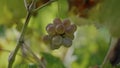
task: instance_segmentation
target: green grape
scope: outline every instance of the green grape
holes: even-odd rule
[[[48,24],[46,28],[47,33],[50,35],[52,35],[52,36],[56,34],[55,30],[55,26],[52,24]]]
[[[67,29],[68,25],[69,27],[71,23],[69,19],[64,19],[63,22],[63,24]]]
[[[55,25],[62,24],[62,20],[61,22],[60,18],[55,18],[53,21],[54,26]]]
[[[53,37],[52,40],[52,44],[55,45],[61,45],[62,41],[62,37],[59,35],[57,35]]]
[[[49,35],[45,35],[42,39],[43,40],[45,44],[50,44],[51,41],[51,37]]]
[[[59,24],[55,26],[57,27],[55,28],[56,32],[56,33],[61,34],[63,34],[65,32],[65,28],[63,24]]]
[[[68,47],[70,47],[72,44],[72,40],[71,39],[66,37],[67,38],[63,38],[63,43],[62,41],[63,46]]]
[[[66,28],[65,33],[68,34],[73,34],[76,30],[77,28],[75,24],[74,24],[70,25],[70,26]]]

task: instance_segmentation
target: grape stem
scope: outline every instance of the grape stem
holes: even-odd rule
[[[109,49],[105,57],[101,66],[100,67],[100,68],[104,68],[105,64],[108,63],[110,55],[111,55],[111,52],[114,48],[116,44],[118,39],[116,38],[112,38],[111,36],[109,44],[109,46],[110,44]]]
[[[24,0],[24,4],[27,11],[28,11],[28,5],[26,0]]]
[[[33,10],[35,12],[44,7],[52,3],[53,2],[58,1],[56,0],[51,0],[41,6]]]
[[[10,54],[8,60],[8,68],[12,68],[14,62],[16,57],[17,53],[22,45],[23,45],[24,41],[23,41],[26,30],[31,17],[33,12],[37,11],[37,10],[42,8],[55,1],[50,1],[45,4],[42,6],[41,5],[38,9],[34,9],[36,8],[34,7],[36,2],[36,0],[33,0],[31,4],[28,6],[26,0],[24,0],[24,3],[27,10],[27,14],[24,25],[23,26],[20,36],[17,42],[17,44],[15,48]]]

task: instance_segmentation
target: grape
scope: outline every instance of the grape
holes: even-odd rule
[[[61,45],[62,41],[62,37],[58,35],[57,35],[53,37],[52,40],[52,44],[55,45]]]
[[[77,28],[75,24],[70,25],[67,29],[66,27],[65,33],[68,34],[73,34],[76,30]]]
[[[72,24],[71,26],[73,29],[73,31],[76,31],[77,27],[75,24]]]
[[[69,38],[63,38],[63,43],[62,41],[63,46],[68,47],[70,47],[72,44],[72,40]]]
[[[57,27],[55,29],[58,34],[63,34],[65,32],[65,28],[63,24],[59,24],[55,26]]]
[[[72,45],[72,41],[74,38],[74,32],[75,32],[77,28],[75,24],[71,24],[69,19],[65,19],[63,22],[62,24],[62,22],[59,18],[55,18],[57,19],[54,19],[53,24],[48,24],[46,28],[46,30],[49,35],[44,36],[43,38],[44,42],[49,44],[51,49],[54,49],[52,50],[60,48],[61,45],[64,45],[66,47],[70,47]]]
[[[65,37],[69,38],[73,40],[74,38],[74,34],[64,34],[63,36],[65,39]]]
[[[62,20],[61,22],[60,18],[55,18],[53,22],[54,25],[62,24]]]
[[[60,48],[60,45],[57,45],[51,44],[50,47],[52,50]]]
[[[63,25],[66,27],[70,26],[70,20],[68,19],[64,19],[63,21]]]
[[[46,44],[50,44],[51,40],[51,37],[48,35],[46,35],[42,38],[43,40]]]
[[[55,35],[56,34],[55,30],[55,26],[52,24],[48,24],[46,28],[47,33],[50,35]]]

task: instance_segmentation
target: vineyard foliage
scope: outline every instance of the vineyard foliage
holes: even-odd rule
[[[30,20],[27,30],[25,34],[25,41],[30,47],[35,54],[40,58],[44,60],[43,62],[45,62],[46,68],[93,68],[96,66],[100,66],[102,63],[109,47],[109,43],[110,39],[111,36],[118,37],[120,37],[120,30],[119,32],[120,26],[120,12],[120,0],[102,0],[96,5],[93,8],[89,9],[88,16],[87,18],[77,16],[75,13],[69,10],[69,4],[68,0],[58,0],[46,6],[34,13]],[[25,18],[27,14],[27,12],[24,5],[24,1],[22,0],[0,0],[0,68],[7,68],[8,62],[8,57],[10,53],[15,47],[18,39],[21,32],[22,27],[24,24]],[[77,29],[75,33],[74,34],[75,36],[71,47],[67,48],[63,46],[62,45],[59,49],[51,50],[48,45],[44,43],[42,39],[44,35],[46,35],[47,34],[46,27],[48,24],[52,23],[55,18],[59,18],[62,20],[68,18],[70,19],[72,23],[77,25]],[[26,49],[21,47],[21,48],[18,53],[13,68],[37,68],[37,64],[38,64],[34,59],[34,58],[30,53],[29,51],[26,51]],[[109,67],[110,68],[110,64],[106,65],[107,68]]]

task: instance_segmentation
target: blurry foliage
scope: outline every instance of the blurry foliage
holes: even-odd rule
[[[120,0],[114,0],[116,1],[110,0],[104,0],[104,1],[101,6],[100,17],[100,21],[102,21],[98,23],[105,25],[104,26],[108,28],[112,36],[116,37],[120,37],[120,30],[119,32],[120,26],[120,22],[119,24],[120,20],[119,17],[120,19],[120,13],[119,15],[120,9],[119,5],[120,7],[119,1],[120,3]]]
[[[74,54],[75,55],[77,55],[77,60],[73,63],[72,67],[75,68],[80,68],[78,67],[85,68],[89,68],[91,65],[91,67],[96,65],[100,65],[102,62],[107,51],[109,40],[110,36],[108,32],[105,28],[101,28],[97,30],[94,25],[89,25],[91,26],[83,26],[79,28],[78,27],[78,31],[76,37],[77,37],[74,42],[75,49]],[[80,41],[77,41],[78,40]]]
[[[65,68],[65,67],[60,59],[56,57],[51,55],[51,54],[46,53],[42,53],[42,54],[45,59],[47,63],[45,64],[47,64],[46,67],[49,68]],[[52,62],[51,63],[51,61],[52,61]]]
[[[97,65],[99,66],[102,62],[108,49],[108,47],[110,35],[107,29],[104,27],[97,29],[93,23],[96,23],[96,19],[98,21],[97,13],[93,15],[89,16],[91,17],[90,19],[86,19],[80,18],[73,16],[70,17],[73,22],[78,25],[78,29],[76,32],[74,41],[72,47],[68,48],[61,47],[60,49],[52,51],[48,48],[48,46],[43,43],[42,38],[46,33],[45,28],[47,24],[52,22],[54,18],[59,17],[62,19],[63,19],[69,16],[67,14],[68,8],[68,4],[67,0],[58,0],[58,2],[55,2],[43,8],[37,12],[36,13],[31,19],[26,33],[25,40],[30,46],[33,51],[40,57],[44,57],[47,63],[47,68],[69,68],[67,67],[76,68],[86,68],[93,67]],[[26,11],[24,5],[23,0],[0,0],[0,10],[1,8],[0,15],[0,68],[7,68],[8,60],[8,56],[9,54],[15,47],[17,40],[19,37],[21,29],[24,23],[24,20],[26,15]],[[35,62],[33,62],[33,57],[28,58],[23,57],[21,53],[19,52],[15,61],[14,68],[37,68],[37,63]],[[112,9],[110,8],[114,6],[112,5],[108,6],[108,4],[109,3],[105,2],[107,9]],[[98,5],[96,9],[95,7],[90,13],[92,13],[99,10],[97,9],[99,8]],[[106,12],[106,14],[100,14],[105,16],[102,17],[105,18],[106,18],[107,14],[108,14],[109,10],[104,12]],[[112,8],[116,10],[116,15],[118,14],[117,10],[118,9]],[[113,15],[111,11],[109,14],[112,14],[110,20],[114,14]],[[120,7],[116,5],[114,5],[118,8]],[[72,55],[69,55],[69,50],[70,50],[70,54]],[[65,60],[69,62],[67,62],[65,64]],[[111,4],[112,2],[112,0],[110,0],[110,1]],[[69,49],[73,48],[73,50],[71,50]],[[28,54],[27,56],[29,57],[30,55]],[[105,1],[109,1],[109,0],[107,0]],[[85,25],[88,24],[90,25]],[[69,56],[66,55],[68,54]],[[74,55],[74,60],[73,58]]]

